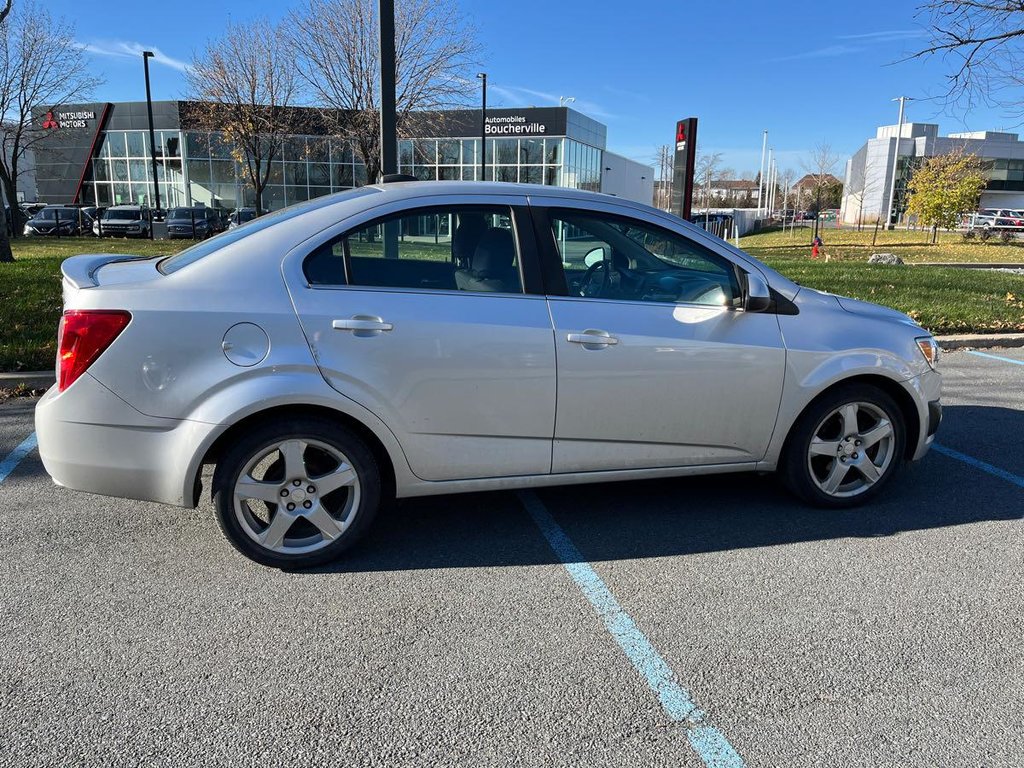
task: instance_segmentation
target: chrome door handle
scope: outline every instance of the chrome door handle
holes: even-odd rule
[[[382,318],[368,315],[356,315],[347,319],[336,319],[332,321],[332,328],[336,330],[344,330],[360,332],[376,332],[389,331],[393,330],[393,324],[382,320]]]
[[[582,344],[587,347],[603,347],[618,344],[618,339],[605,331],[592,329],[588,329],[581,333],[571,333],[567,334],[567,342]]]

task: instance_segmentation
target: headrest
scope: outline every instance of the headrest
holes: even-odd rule
[[[515,247],[512,233],[509,229],[497,228],[492,228],[484,232],[473,256],[472,269],[477,275],[483,277],[504,275],[515,263]]]
[[[452,239],[452,254],[456,263],[462,265],[469,264],[482,235],[487,227],[483,214],[471,213],[460,213],[459,222]]]

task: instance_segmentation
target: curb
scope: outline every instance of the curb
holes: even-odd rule
[[[946,351],[968,348],[982,349],[987,348],[1007,348],[1024,347],[1024,333],[1013,333],[1009,334],[972,334],[937,336],[936,340],[941,348]]]
[[[919,262],[909,263],[908,266],[921,267],[955,268],[964,269],[999,270],[1005,269],[1012,270],[1020,270],[1024,269],[1024,261],[1017,261],[1019,262],[999,263],[994,262],[986,263],[979,262],[975,263],[965,262],[955,263],[931,262]]]
[[[0,372],[0,389],[11,389],[22,386],[34,389],[44,389],[49,387],[55,383],[55,373],[52,371],[37,371],[35,372]]]

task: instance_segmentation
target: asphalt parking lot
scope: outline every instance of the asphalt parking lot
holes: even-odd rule
[[[259,567],[236,554],[221,536],[208,501],[194,511],[77,494],[52,486],[34,452],[10,456],[32,434],[32,399],[0,403],[0,764],[15,766],[98,765],[423,766],[473,765],[646,766],[1019,766],[1024,749],[1024,602],[1020,586],[1024,568],[1024,349],[945,355],[945,418],[937,450],[904,474],[881,501],[866,509],[830,515],[795,504],[769,477],[735,476],[544,489],[532,494],[497,493],[407,501],[385,513],[365,544],[339,567],[313,573],[286,573]]]

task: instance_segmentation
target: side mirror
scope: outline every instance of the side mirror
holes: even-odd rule
[[[587,252],[584,258],[584,263],[587,268],[591,267],[603,261],[604,259],[604,247],[597,247]]]
[[[763,312],[769,309],[772,304],[772,300],[770,288],[767,283],[760,275],[753,273],[747,273],[746,278],[747,286],[744,305],[744,309],[749,312]]]

